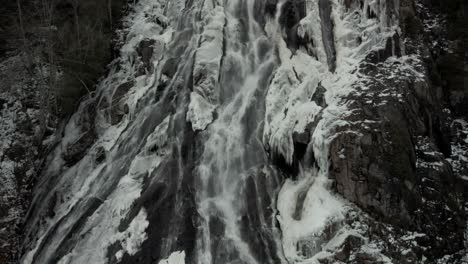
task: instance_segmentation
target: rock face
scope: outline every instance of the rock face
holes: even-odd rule
[[[20,263],[224,263],[229,264],[332,263],[461,263],[466,260],[466,190],[468,118],[460,106],[464,97],[456,97],[459,82],[445,83],[443,76],[454,71],[441,61],[453,51],[455,41],[444,36],[444,16],[430,1],[394,0],[230,1],[140,0],[125,19],[118,39],[122,41],[120,55],[94,93],[85,98],[76,112],[66,123],[42,170],[26,220]]]
[[[461,179],[454,174],[449,163],[445,158],[443,152],[446,146],[437,144],[437,135],[443,127],[436,121],[444,117],[437,100],[430,95],[429,80],[409,80],[402,76],[411,76],[399,71],[394,79],[379,80],[379,72],[393,72],[394,65],[381,65],[365,65],[361,70],[366,72],[371,83],[366,83],[366,90],[357,97],[351,109],[356,109],[349,118],[351,124],[343,128],[354,133],[345,132],[337,136],[331,144],[331,177],[336,181],[336,190],[349,200],[357,204],[363,209],[376,217],[405,228],[427,234],[430,241],[450,241],[451,246],[442,242],[429,245],[438,258],[450,253],[444,251],[453,246],[463,248],[464,227],[466,218],[463,209],[463,204]],[[441,220],[448,225],[440,225]],[[381,93],[385,90],[386,95]]]

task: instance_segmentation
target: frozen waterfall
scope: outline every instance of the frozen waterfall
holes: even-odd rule
[[[110,73],[100,84],[95,95],[88,98],[64,128],[63,137],[47,160],[47,166],[36,189],[33,205],[28,214],[24,253],[21,264],[60,263],[159,263],[240,264],[312,263],[322,250],[332,246],[333,228],[339,228],[347,208],[346,202],[331,191],[328,176],[329,143],[349,112],[344,97],[354,90],[352,85],[358,79],[353,70],[372,48],[383,46],[395,30],[395,17],[387,18],[391,10],[381,1],[364,1],[364,8],[356,2],[349,8],[340,0],[139,0],[123,23],[121,57],[112,63]],[[374,14],[386,19],[368,18],[368,5]],[[83,152],[82,156],[69,154],[76,148]]]

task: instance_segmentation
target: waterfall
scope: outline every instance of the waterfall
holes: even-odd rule
[[[264,113],[264,97],[271,74],[277,62],[274,49],[254,15],[254,1],[243,0],[225,1],[226,22],[224,48],[225,52],[220,74],[221,103],[217,110],[217,117],[201,137],[207,137],[197,173],[201,183],[200,192],[197,198],[199,211],[202,218],[198,263],[278,263],[277,253],[262,249],[265,253],[256,252],[262,247],[274,248],[274,230],[255,230],[265,227],[274,227],[274,217],[264,212],[262,206],[274,207],[274,202],[257,201],[258,197],[249,198],[249,191],[256,188],[266,188],[273,199],[275,185],[279,184],[275,174],[268,164],[267,157],[260,138]],[[258,214],[258,219],[251,219],[252,214]],[[265,177],[261,183],[259,177]],[[257,212],[248,212],[253,209]],[[259,254],[264,255],[259,259]],[[253,233],[264,233],[260,235]]]
[[[87,98],[64,128],[62,140],[49,156],[28,215],[22,263],[175,263],[184,258],[187,263],[208,264],[249,264],[308,263],[332,237],[321,235],[331,226],[337,226],[345,213],[345,202],[330,191],[328,175],[329,143],[349,112],[343,98],[350,93],[357,78],[352,72],[372,45],[381,45],[387,33],[376,21],[369,22],[368,39],[358,44],[351,28],[359,28],[354,14],[347,11],[339,0],[322,1],[200,0],[140,0],[123,23],[121,57],[113,63],[109,74],[98,86],[96,96]],[[304,145],[304,155],[298,154],[297,143]],[[82,156],[70,155],[77,148]]]

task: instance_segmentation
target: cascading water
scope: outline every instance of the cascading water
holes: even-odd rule
[[[224,48],[225,52],[220,74],[220,105],[217,110],[217,117],[203,135],[206,139],[203,153],[197,173],[201,181],[200,193],[198,197],[198,210],[202,218],[202,226],[200,232],[200,245],[198,263],[279,263],[278,250],[272,251],[268,250],[276,248],[274,230],[256,230],[263,227],[275,227],[273,213],[262,212],[262,206],[274,207],[274,201],[261,202],[258,206],[246,193],[257,186],[258,177],[263,177],[263,184],[273,199],[274,189],[279,183],[273,169],[269,168],[268,160],[261,141],[262,123],[264,112],[264,98],[270,77],[276,63],[275,51],[264,31],[254,16],[254,1],[237,0],[225,2],[226,22]],[[249,219],[251,209],[258,210],[258,219]],[[266,248],[262,253],[258,252],[259,248]]]
[[[29,213],[22,263],[175,263],[184,258],[187,263],[207,264],[308,263],[331,237],[321,236],[326,228],[343,218],[343,202],[328,191],[328,143],[348,110],[340,98],[349,93],[355,78],[350,72],[371,46],[381,44],[387,33],[376,21],[366,21],[368,39],[357,42],[348,27],[360,28],[355,16],[364,17],[364,12],[356,6],[353,13],[345,8],[340,0],[321,1],[219,0],[140,0],[126,20],[121,57],[115,62],[109,76],[99,85],[96,96],[85,101],[64,129],[64,137],[50,156]],[[301,159],[305,162],[296,180],[283,180],[293,176],[290,168]],[[305,156],[299,156],[295,145],[299,140],[305,146]],[[281,171],[272,160],[278,157],[286,171]],[[316,98],[320,89],[326,89],[321,100]],[[83,156],[69,155],[76,147]],[[94,141],[84,139],[95,137]]]

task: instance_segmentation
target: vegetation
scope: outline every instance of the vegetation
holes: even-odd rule
[[[93,90],[98,78],[104,74],[107,65],[112,58],[112,41],[115,24],[120,19],[126,0],[18,0],[9,1],[0,8],[0,37],[0,57],[19,50],[24,54],[26,67],[31,70],[39,71],[42,78],[42,84],[39,89],[43,89],[40,99],[46,110],[58,115],[67,115],[74,110],[80,98]]]

